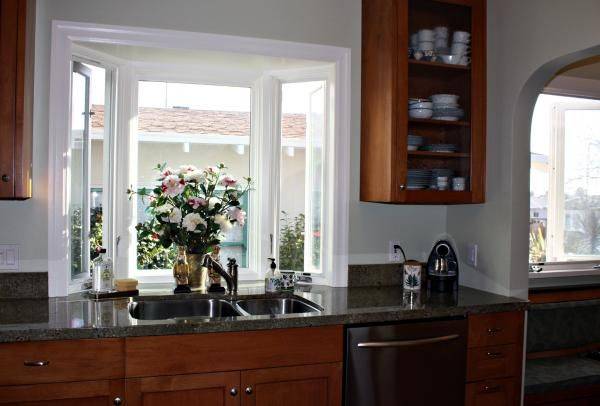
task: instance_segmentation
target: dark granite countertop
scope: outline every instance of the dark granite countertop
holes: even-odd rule
[[[145,336],[253,330],[345,324],[380,323],[408,320],[462,316],[467,314],[517,310],[526,308],[527,302],[518,299],[496,295],[461,286],[458,291],[450,294],[433,294],[423,291],[416,294],[404,293],[401,287],[370,287],[336,288],[321,286],[304,286],[296,289],[295,294],[318,304],[325,309],[319,313],[294,314],[275,316],[247,316],[216,319],[196,318],[157,320],[136,320],[128,313],[128,304],[132,299],[90,300],[78,295],[57,298],[41,299],[0,300],[0,342]],[[138,300],[159,300],[172,299],[185,300],[210,296],[198,294],[172,296],[166,291],[143,291]],[[242,288],[238,297],[263,294],[262,288]]]

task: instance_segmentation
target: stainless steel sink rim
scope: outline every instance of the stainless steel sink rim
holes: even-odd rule
[[[211,298],[177,299],[141,300],[130,302],[128,311],[131,317],[140,320],[197,319],[226,319],[234,317],[255,316],[268,316],[316,313],[323,311],[322,307],[306,299],[296,296],[274,297],[266,296],[264,297],[236,298],[237,299]]]

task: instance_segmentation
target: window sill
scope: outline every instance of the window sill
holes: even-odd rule
[[[528,279],[536,279],[559,278],[571,277],[586,276],[600,276],[600,269],[564,269],[562,270],[549,270],[538,272],[529,272]]]

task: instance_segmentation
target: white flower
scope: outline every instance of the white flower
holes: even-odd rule
[[[228,216],[221,214],[217,214],[214,218],[214,222],[219,225],[221,232],[225,233],[230,230],[231,230],[232,226],[231,222],[228,217]]]
[[[228,213],[231,220],[235,220],[238,225],[243,226],[244,226],[245,222],[246,215],[245,211],[241,209],[238,207],[233,207],[229,209],[229,213]]]
[[[207,201],[205,199],[197,197],[193,197],[189,199],[187,203],[195,210],[199,208],[201,206],[205,206],[207,205]]]
[[[189,213],[183,218],[182,225],[186,229],[191,232],[194,232],[199,224],[203,225],[205,228],[207,224],[205,220],[201,218],[200,214],[194,213]]]
[[[196,170],[185,173],[184,176],[183,174],[185,182],[203,183],[206,178],[206,176],[204,172]]]
[[[198,170],[195,166],[191,165],[184,165],[180,166],[178,171],[176,172],[181,175],[185,175],[192,172],[198,171]]]
[[[162,217],[162,220],[171,223],[175,223],[177,224],[181,222],[182,218],[182,213],[180,209],[175,207],[172,210],[168,215],[167,217]]]
[[[212,197],[208,199],[208,205],[209,209],[213,209],[214,208],[216,204],[221,204],[222,202],[222,200],[220,198],[216,197]]]
[[[180,178],[176,175],[169,175],[164,178],[162,182],[162,186],[161,188],[164,193],[172,197],[177,196],[183,192],[185,185],[184,180]]]
[[[174,206],[168,203],[154,208],[154,212],[158,214],[163,214],[170,213],[174,207]]]
[[[159,172],[159,175],[158,180],[162,180],[161,181],[168,176],[176,174],[175,173],[175,172],[172,168],[168,167]]]

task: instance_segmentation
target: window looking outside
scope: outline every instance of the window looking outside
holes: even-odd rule
[[[105,95],[106,69],[86,63],[73,61],[71,96],[71,159],[69,175],[70,206],[69,204],[71,280],[82,282],[89,277],[91,261],[99,255],[98,250],[103,244],[103,204],[104,168],[103,154],[104,146],[104,132],[93,125],[92,121],[104,121],[103,111],[96,111],[95,106],[105,106]]]
[[[531,139],[530,200],[530,234],[529,261],[533,264],[571,263],[600,262],[600,160],[600,100],[541,94],[536,104],[532,120]]]
[[[202,168],[222,163],[227,167],[227,173],[238,179],[250,176],[251,89],[242,87],[218,86],[154,81],[138,81],[137,188],[154,188],[157,182],[156,165],[164,163],[175,169],[186,164]],[[167,269],[172,268],[177,248],[163,249],[154,233],[155,224],[146,211],[149,202],[137,197],[137,269]],[[248,267],[248,238],[247,225],[232,228],[221,245],[221,259],[235,258],[241,268]],[[248,216],[252,215],[248,207],[248,199],[245,195],[241,203]]]

